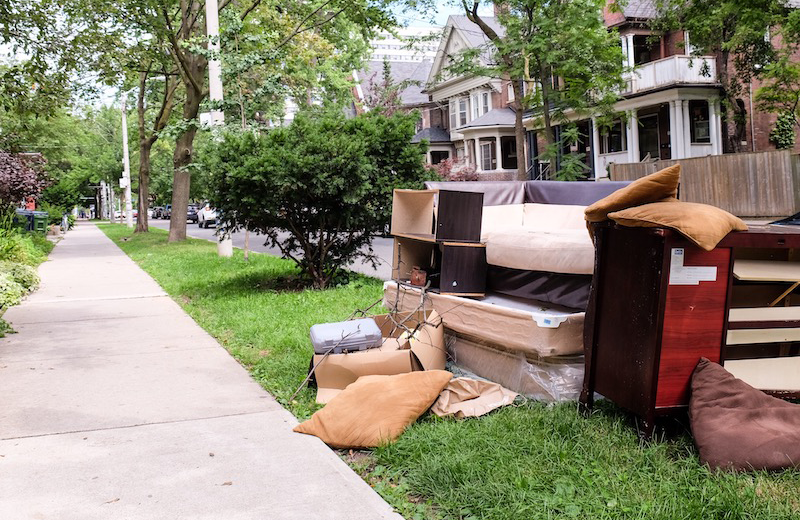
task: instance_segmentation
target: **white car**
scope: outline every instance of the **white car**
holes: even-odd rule
[[[213,208],[207,203],[197,211],[197,223],[200,228],[207,228],[211,225],[216,226],[217,222],[217,210]]]

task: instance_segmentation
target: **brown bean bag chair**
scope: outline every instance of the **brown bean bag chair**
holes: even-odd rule
[[[770,396],[736,378],[721,366],[702,357],[692,376],[689,412],[692,432],[702,461],[713,469],[744,471],[765,469],[776,470],[800,466],[800,406]]]

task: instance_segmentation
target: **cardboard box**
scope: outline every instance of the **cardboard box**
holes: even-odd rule
[[[383,342],[381,347],[364,351],[329,355],[323,360],[324,355],[314,355],[313,360],[318,391],[316,399],[318,403],[326,403],[342,390],[362,376],[367,375],[393,375],[414,371],[444,369],[446,361],[446,352],[442,320],[434,310],[405,312],[373,316],[382,333]],[[412,339],[407,338],[406,328],[416,331]],[[405,327],[396,325],[401,322]]]

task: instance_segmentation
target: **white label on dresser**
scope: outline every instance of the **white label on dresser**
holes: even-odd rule
[[[669,285],[698,285],[702,281],[716,281],[717,277],[717,266],[684,266],[684,254],[685,252],[683,248],[671,248]]]

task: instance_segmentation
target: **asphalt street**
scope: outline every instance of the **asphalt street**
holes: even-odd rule
[[[393,252],[393,242],[391,238],[375,237],[372,244],[373,250],[380,259],[377,269],[360,260],[350,265],[350,269],[357,272],[376,277],[383,280],[391,279],[391,260]],[[266,238],[257,234],[250,233],[250,251],[269,254],[280,257],[281,253],[279,249],[265,245]],[[194,238],[204,239],[216,242],[216,228],[212,227],[207,229],[201,228],[196,224],[188,223],[186,234]],[[148,219],[148,225],[163,229],[169,229],[170,221],[161,219]],[[244,232],[232,233],[233,247],[244,248]]]

